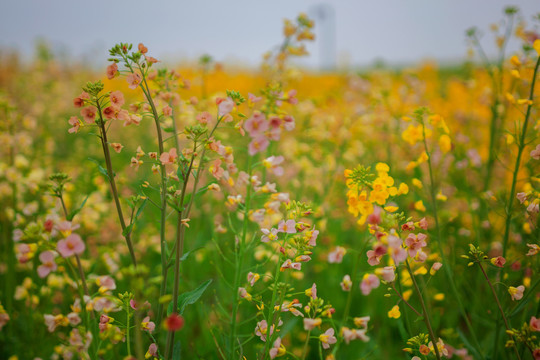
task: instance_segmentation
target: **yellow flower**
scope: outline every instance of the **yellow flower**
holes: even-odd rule
[[[517,67],[519,67],[521,65],[521,61],[519,59],[515,54],[510,60],[511,64]]]
[[[442,195],[442,192],[440,192],[436,195],[436,199],[442,201],[447,201],[447,195],[446,197],[443,193]]]
[[[396,304],[388,313],[388,317],[391,318],[397,319],[400,318],[401,315],[398,304],[397,306]]]
[[[434,300],[439,301],[440,301],[444,300],[445,296],[445,294],[443,293],[439,293],[434,295]]]
[[[417,211],[424,212],[426,211],[426,209],[424,205],[422,200],[418,200],[420,201],[415,202],[414,207]]]
[[[422,125],[418,125],[410,124],[407,128],[402,134],[402,139],[409,143],[410,145],[414,145],[415,144],[423,139],[423,132]]]
[[[422,183],[419,179],[415,178],[412,179],[412,184],[416,187],[420,189],[424,188]]]
[[[388,165],[385,163],[380,162],[376,164],[376,171],[379,173],[388,173],[390,169]]]
[[[538,40],[535,40],[533,44],[533,48],[535,49],[539,56],[540,54],[540,39],[536,39]]]
[[[398,191],[398,195],[404,195],[408,193],[409,192],[409,188],[405,183],[401,183],[399,186]]]
[[[439,140],[439,144],[440,148],[443,153],[448,153],[451,149],[452,146],[450,137],[448,135],[444,134],[440,136]]]

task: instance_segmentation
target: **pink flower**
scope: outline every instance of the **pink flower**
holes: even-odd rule
[[[516,196],[517,198],[520,202],[520,204],[523,204],[527,199],[527,193],[523,192],[520,192],[519,194],[518,192]]]
[[[284,161],[284,156],[271,156],[264,160],[263,159],[263,164],[266,168],[270,170],[277,176],[282,176],[284,172],[284,170],[282,166],[278,166]]]
[[[70,326],[76,326],[81,323],[82,320],[81,319],[78,313],[74,312],[72,312],[67,315],[68,322],[69,321]]]
[[[284,346],[281,343],[281,339],[279,336],[276,341],[274,343],[272,348],[270,349],[269,354],[271,359],[273,359],[278,356],[281,356],[286,354],[286,350]]]
[[[269,123],[267,122],[264,114],[260,112],[256,111],[244,124],[244,128],[249,134],[253,138],[257,137],[263,134],[269,127]]]
[[[89,100],[90,99],[90,95],[86,92],[83,91],[80,96],[74,99],[73,102],[74,106],[78,108],[83,107],[85,103],[85,100]]]
[[[295,121],[293,117],[289,115],[287,115],[283,118],[284,124],[284,126],[285,130],[290,131],[292,131],[295,127]]]
[[[540,160],[540,143],[539,146],[538,144],[534,150],[530,152],[530,156],[534,159],[536,160]]]
[[[278,229],[273,228],[270,230],[262,228],[261,231],[264,235],[261,237],[261,241],[263,242],[267,242],[272,241],[277,239]]]
[[[83,253],[85,249],[85,245],[81,238],[78,234],[71,234],[66,238],[57,242],[57,250],[60,254],[62,256],[66,258],[67,257],[77,254],[77,255]]]
[[[172,114],[172,108],[170,106],[166,105],[163,109],[163,115],[166,116],[171,116]]]
[[[251,301],[252,299],[252,295],[248,293],[246,289],[242,287],[239,287],[238,290],[238,295],[242,298],[246,299],[247,301]]]
[[[160,159],[161,163],[164,165],[169,164],[173,164],[176,160],[178,156],[177,155],[176,148],[172,148],[169,152],[165,152],[161,154]]]
[[[261,320],[263,321],[258,322],[255,329],[255,335],[259,336],[260,337],[262,341],[266,342],[267,337],[268,335],[272,335],[274,331],[274,326],[273,324],[268,332],[268,325],[266,320]],[[278,327],[282,325],[283,323],[281,319],[280,319],[278,323]]]
[[[394,267],[392,266],[387,266],[382,269],[382,276],[383,280],[389,283],[393,282],[395,280],[395,276]]]
[[[504,267],[505,262],[506,264],[506,259],[501,256],[500,256],[493,258],[490,260],[493,265],[501,268]]]
[[[382,255],[377,255],[377,253],[373,250],[369,250],[368,252],[367,250],[368,264],[372,266],[376,266],[380,264],[380,261],[382,257]]]
[[[142,80],[141,76],[137,73],[130,73],[126,78],[127,81],[129,85],[128,87],[131,89],[136,89]]]
[[[311,297],[313,299],[317,299],[317,288],[315,283],[313,283],[311,288],[305,290],[305,295]]]
[[[123,145],[119,143],[110,143],[111,146],[115,152],[120,153],[123,148]]]
[[[344,326],[341,330],[342,335],[347,345],[350,341],[354,340],[359,339],[364,342],[368,342],[370,338],[366,335],[367,330],[365,329],[350,329]]]
[[[516,288],[516,287],[511,286],[508,288],[508,292],[509,292],[512,298],[512,300],[518,300],[522,299],[525,288],[523,285],[521,285]]]
[[[536,318],[535,316],[532,316],[530,320],[529,326],[530,326],[531,331],[539,332],[540,330],[540,318]]]
[[[381,220],[381,215],[382,209],[378,206],[374,206],[373,212],[369,215],[368,215],[366,220],[368,224],[376,225],[380,224]]]
[[[325,333],[320,335],[319,339],[321,342],[324,349],[329,349],[331,344],[335,344],[337,342],[337,338],[334,335],[334,330],[333,328],[329,328]]]
[[[364,296],[365,295],[369,295],[372,290],[380,286],[380,281],[378,277],[376,275],[372,274],[366,274],[363,279],[360,285],[360,288]]]
[[[284,271],[285,269],[289,268],[297,270],[301,270],[301,263],[297,262],[293,262],[291,259],[287,259],[281,266],[280,271]]]
[[[264,135],[260,135],[252,140],[249,144],[248,149],[248,154],[252,156],[259,152],[261,152],[265,150],[269,145],[269,141]]]
[[[291,104],[294,105],[298,103],[298,99],[296,97],[297,91],[294,89],[293,89],[289,91],[286,96],[286,101]]]
[[[94,107],[93,106],[89,106],[82,109],[80,113],[84,120],[87,124],[91,124],[95,121],[97,113],[97,109]]]
[[[110,64],[112,65],[107,66],[106,72],[107,76],[108,79],[112,79],[117,75],[118,71],[118,65],[115,63]]]
[[[260,279],[260,275],[257,273],[249,272],[247,276],[247,280],[250,285],[251,286],[253,287],[255,283],[256,282]]]
[[[435,262],[432,266],[430,270],[430,275],[435,275],[435,273],[444,265],[440,262]]]
[[[146,316],[142,321],[141,325],[141,329],[150,332],[148,333],[152,333],[154,331],[155,327],[155,323],[151,321],[149,316]]]
[[[123,93],[120,91],[113,91],[112,93],[111,91],[109,98],[112,105],[117,108],[120,108],[125,102]]]
[[[529,247],[529,250],[526,256],[533,256],[539,253],[540,251],[540,246],[536,244],[527,244],[527,247]]]
[[[423,217],[418,223],[419,227],[423,229],[423,230],[427,230],[428,228],[428,223],[425,217]]]
[[[68,122],[72,127],[67,131],[70,133],[76,133],[79,131],[80,125],[80,121],[77,117],[73,116],[68,120]]]
[[[111,277],[106,275],[104,276],[100,276],[96,279],[96,283],[99,287],[99,291],[100,293],[104,293],[110,290],[114,290],[116,289],[116,285],[114,279]]]
[[[340,284],[342,290],[347,292],[351,290],[352,285],[352,281],[351,280],[350,275],[346,274],[343,278],[341,283]]]
[[[206,112],[201,113],[196,116],[196,120],[200,123],[202,124],[206,124],[213,119],[212,115],[208,112],[204,111]]]
[[[419,250],[420,250],[424,247],[427,246],[425,239],[427,239],[427,235],[420,233],[417,235],[413,234],[409,234],[405,241],[405,243],[408,248],[408,253],[410,257],[414,258]]]
[[[278,232],[282,232],[292,234],[296,233],[296,225],[295,220],[291,219],[290,219],[286,221],[282,220],[278,225]]]
[[[306,232],[306,235],[309,236],[308,245],[313,247],[316,246],[316,241],[319,234],[319,230],[314,230]]]
[[[400,248],[394,249],[392,251],[392,258],[396,266],[397,266],[402,262],[406,260],[407,256],[407,252],[404,248],[398,247]]]
[[[306,331],[310,331],[317,327],[321,325],[322,321],[320,318],[313,319],[311,318],[304,318],[303,322],[304,326],[304,328]]]
[[[248,93],[248,102],[249,104],[253,104],[258,102],[262,100],[262,97],[258,97],[251,93]]]
[[[151,343],[149,347],[146,354],[145,353],[145,358],[156,357],[158,357],[158,348],[156,344],[155,343]]]
[[[216,99],[216,103],[218,106],[218,112],[219,116],[223,116],[229,114],[233,109],[235,105],[234,101],[230,98],[218,98]]]
[[[341,263],[345,254],[346,254],[346,250],[344,247],[338,246],[337,246],[334,251],[328,254],[328,262],[331,263]]]
[[[37,268],[38,275],[40,278],[44,278],[51,272],[56,270],[57,268],[57,264],[55,263],[55,259],[56,255],[51,251],[45,251],[45,252],[40,253],[39,258],[42,264]]]

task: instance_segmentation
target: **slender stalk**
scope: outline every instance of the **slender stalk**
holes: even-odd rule
[[[101,105],[96,98],[96,105],[98,110],[99,118],[98,125],[100,130],[102,146],[107,169],[108,179],[111,187],[111,191],[114,199],[120,223],[130,254],[132,262],[136,268],[137,267],[137,263],[131,238],[131,232],[125,233],[126,225],[121,205],[115,180],[115,176],[113,171],[109,147],[107,137],[107,133],[102,115]]]
[[[424,301],[423,296],[419,288],[414,275],[411,270],[411,269],[407,259],[405,263],[409,274],[413,282],[414,287],[417,294],[418,295],[423,312],[423,320],[425,323],[432,341],[433,346],[435,353],[437,359],[440,360],[441,358],[438,348],[436,339],[431,324],[429,315]]]
[[[471,323],[466,312],[460,295],[458,291],[453,278],[453,274],[450,263],[447,260],[442,243],[442,233],[439,221],[435,189],[435,185],[431,155],[427,143],[425,125],[422,120],[423,138],[424,149],[427,155],[427,159],[430,182],[430,194],[433,213],[437,235],[436,239],[440,255],[444,266],[445,273],[451,289],[456,300],[460,311],[469,331],[475,346],[475,349],[478,354],[483,360],[483,356],[479,349],[482,348],[479,343]]]
[[[307,354],[308,346],[310,338],[311,330],[309,330],[307,335],[306,340],[304,344],[302,355],[302,360],[304,360]]]
[[[482,265],[479,261],[478,264],[490,288],[499,310],[505,324],[506,329],[509,330],[511,329],[505,315],[501,305],[498,297],[493,286]],[[514,347],[513,345],[517,358],[517,359],[521,359],[517,348],[514,341]],[[511,334],[510,336],[513,341],[513,337]],[[496,347],[499,344],[495,344]],[[498,329],[495,330],[498,331]]]
[[[231,356],[234,356],[236,348],[236,338],[237,324],[236,319],[239,305],[238,298],[238,288],[240,283],[244,254],[244,249],[246,241],[248,222],[249,218],[248,214],[251,203],[251,188],[252,190],[251,179],[252,172],[251,165],[251,156],[248,155],[247,166],[249,175],[246,193],[246,198],[244,210],[244,214],[242,234],[241,240],[238,246],[235,250],[235,274],[233,292],[233,305],[231,323],[231,334],[230,338],[231,348]]]
[[[356,256],[355,256],[352,275],[351,282],[352,283],[351,288],[348,294],[346,304],[342,321],[343,324],[345,324],[348,318],[352,301],[353,293],[354,288],[355,290],[355,286],[357,278],[357,272],[360,258],[363,251]]]
[[[526,144],[525,140],[530,116],[533,105],[532,105],[538,69],[540,64],[540,56],[536,63],[533,74],[529,96],[530,103],[528,104],[522,131],[520,135],[518,147],[518,151],[513,174],[511,188],[508,198],[506,210],[506,219],[505,230],[503,240],[503,258],[506,255],[512,217],[512,213],[516,187],[518,174],[522,155]]]
[[[404,299],[400,292],[395,288],[395,284],[393,283],[392,282],[392,287],[394,291],[404,304],[406,304],[417,316],[422,317],[422,314],[415,309],[408,301]]]

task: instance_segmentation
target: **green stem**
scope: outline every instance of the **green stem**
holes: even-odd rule
[[[423,319],[425,323],[432,341],[433,346],[435,353],[437,359],[440,360],[441,358],[438,348],[437,341],[431,325],[430,318],[424,301],[423,296],[419,288],[414,275],[411,270],[408,260],[407,259],[405,263],[409,274],[413,282],[414,287],[417,294],[418,295],[423,312]]]
[[[505,315],[501,305],[498,297],[493,286],[482,265],[479,261],[478,264],[491,290],[493,296],[495,300],[501,315],[504,321],[507,330],[511,330],[511,329]],[[521,359],[517,348],[514,341],[514,347],[513,345],[517,358],[517,359]],[[510,336],[513,341],[513,337],[511,334]],[[498,345],[496,342],[495,346],[497,347]],[[496,330],[498,333],[498,328]],[[496,350],[495,353],[497,352]]]
[[[424,148],[428,159],[427,161],[429,170],[430,186],[430,194],[437,235],[436,239],[441,258],[444,265],[443,267],[451,289],[456,300],[462,316],[467,326],[475,346],[475,349],[481,359],[485,358],[480,351],[481,347],[478,341],[474,330],[465,310],[461,297],[454,282],[452,269],[444,253],[442,242],[442,233],[439,221],[436,196],[432,162],[426,138],[426,133],[424,121],[422,119],[423,139]]]

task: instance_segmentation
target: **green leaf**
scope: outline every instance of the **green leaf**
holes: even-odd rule
[[[193,304],[198,301],[212,281],[212,278],[203,283],[196,289],[182,294],[178,298],[178,314],[182,315],[187,305]],[[170,315],[173,311],[173,302],[171,302],[167,309],[167,315]]]
[[[180,261],[184,261],[188,258],[190,254],[196,252],[196,251],[201,249],[204,247],[200,247],[198,248],[197,248],[193,250],[185,252],[180,259]]]
[[[90,195],[87,195],[86,197],[78,208],[72,211],[69,215],[67,219],[68,221],[72,221],[72,220],[82,209],[86,203]]]
[[[110,180],[109,175],[106,169],[102,167],[98,161],[94,159],[90,158],[88,158],[89,160],[97,165],[99,172],[103,174],[106,178]]]
[[[177,341],[174,346],[173,350],[172,359],[175,360],[180,360],[181,358],[181,345],[180,341]]]

